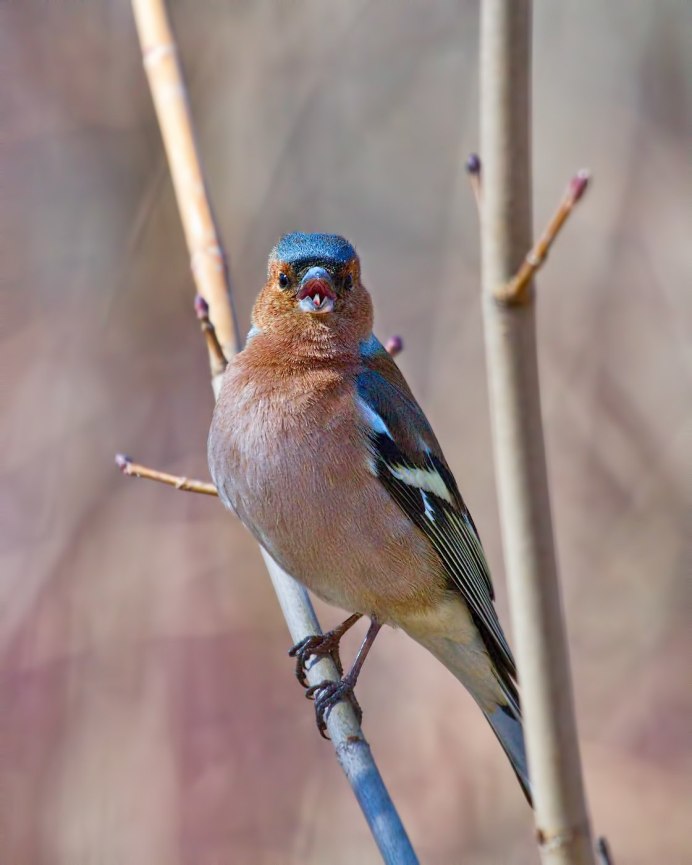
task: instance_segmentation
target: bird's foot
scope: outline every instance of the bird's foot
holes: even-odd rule
[[[295,676],[304,688],[308,688],[306,673],[309,668],[311,658],[317,659],[327,656],[331,658],[335,665],[339,675],[343,675],[343,667],[339,652],[339,640],[332,637],[333,631],[323,635],[310,635],[292,647],[289,651],[289,656],[296,659]]]
[[[310,699],[314,698],[317,727],[322,737],[327,739],[327,720],[331,711],[337,703],[347,699],[354,709],[359,725],[362,719],[362,710],[355,696],[354,691],[355,679],[348,674],[338,681],[327,680],[310,687],[306,691],[305,696]]]
[[[335,705],[344,700],[348,700],[352,706],[359,725],[362,719],[362,711],[354,694],[354,688],[364,661],[381,626],[377,621],[373,619],[351,669],[344,677],[339,652],[339,643],[342,636],[361,618],[362,614],[354,613],[336,628],[326,634],[307,637],[291,649],[289,654],[296,659],[296,676],[303,686],[307,686],[305,675],[310,656],[322,657],[330,656],[334,661],[340,680],[326,680],[307,688],[306,697],[314,699],[317,725],[321,735],[326,738],[328,716]]]
[[[310,658],[330,657],[336,666],[339,676],[343,676],[343,668],[339,652],[340,640],[349,628],[360,618],[360,614],[353,614],[340,625],[325,634],[312,635],[305,638],[292,647],[289,651],[289,656],[296,658],[296,677],[302,686],[308,688],[308,683],[306,677],[306,673],[309,668]]]

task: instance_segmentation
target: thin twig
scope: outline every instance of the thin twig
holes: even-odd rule
[[[225,267],[218,266],[225,260],[218,235],[215,231],[194,139],[185,86],[173,34],[164,0],[132,0],[140,42],[176,190],[178,203],[193,264],[193,273],[199,292],[209,304],[209,318],[215,327],[224,357],[231,358],[240,344],[237,322],[232,309],[230,288]],[[370,751],[352,707],[348,702],[341,702],[334,707],[327,719],[328,732],[341,766],[357,798],[386,865],[417,865],[418,861]],[[291,577],[262,549],[264,559],[294,642],[322,632],[306,590]],[[326,679],[338,681],[339,673],[328,657],[313,664],[306,675],[312,686]],[[220,392],[221,375],[211,378],[215,396]],[[206,222],[205,231],[197,232],[196,223],[201,219]],[[207,255],[211,248],[215,255]]]
[[[194,308],[206,343],[210,359],[210,368],[212,379],[224,372],[228,362],[217,336],[215,328],[211,322],[209,316],[209,308],[208,304],[202,295],[198,294],[195,298]]]
[[[115,463],[124,475],[151,480],[173,487],[178,490],[193,492],[211,496],[218,496],[218,492],[214,484],[184,476],[178,476],[152,468],[136,462],[130,457],[119,452],[115,457]],[[222,373],[227,363],[215,334],[215,330],[208,317],[208,306],[200,294],[195,297],[195,310],[202,326],[202,330],[209,349],[210,355],[217,359],[217,368],[211,370],[212,377]],[[403,339],[397,335],[393,335],[386,343],[385,348],[393,358],[403,351]]]
[[[506,284],[498,287],[495,292],[496,299],[503,303],[525,303],[528,298],[528,287],[535,274],[541,267],[545,261],[551,248],[564,224],[588,187],[590,180],[590,174],[588,170],[582,169],[571,180],[556,211],[539,239],[525,258],[515,276]]]
[[[188,491],[211,496],[219,496],[215,484],[181,476],[177,476],[148,467],[133,461],[129,456],[120,453],[115,455],[115,463],[124,475],[152,480],[175,488],[184,491]]]
[[[480,158],[476,153],[471,153],[466,161],[465,166],[470,185],[473,193],[479,218],[482,208],[482,163]]]
[[[543,865],[594,865],[594,852],[583,785],[568,654],[552,524],[541,411],[537,356],[534,292],[528,289],[526,304],[497,303],[497,288],[509,283],[532,245],[530,129],[531,0],[483,0],[481,7],[481,151],[483,155],[483,205],[481,215],[484,326],[494,448],[504,554],[522,700],[524,724],[540,854]]]
[[[597,844],[596,850],[598,858],[598,865],[613,865],[613,861],[609,845],[605,837],[599,837]]]

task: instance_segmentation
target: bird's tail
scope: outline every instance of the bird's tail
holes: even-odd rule
[[[485,715],[510,761],[515,773],[529,804],[532,805],[532,797],[525,748],[525,744],[522,726],[521,715],[508,705],[502,705],[489,712],[484,710]]]
[[[487,655],[483,654],[485,665],[484,670],[478,655],[452,640],[441,637],[432,637],[411,633],[414,638],[440,660],[461,683],[468,689],[479,705],[508,757],[528,802],[532,806],[532,798],[519,702],[514,681],[504,681],[495,668],[490,672],[487,666]],[[488,681],[491,677],[494,681],[488,686]]]

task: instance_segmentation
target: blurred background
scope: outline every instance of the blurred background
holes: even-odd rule
[[[2,219],[0,574],[0,861],[9,865],[326,865],[377,864],[379,857],[329,744],[321,740],[286,653],[290,640],[253,540],[216,501],[119,476],[112,455],[120,449],[161,470],[207,478],[205,445],[212,404],[206,355],[192,311],[193,290],[182,234],[128,3],[25,0],[1,4]],[[547,444],[586,780],[595,831],[608,835],[617,865],[682,864],[692,860],[692,776],[689,498],[691,436],[689,146],[692,93],[689,5],[675,0],[535,3],[535,220],[539,230],[576,169],[586,164],[596,177],[539,278],[539,340]],[[403,334],[402,367],[435,428],[482,534],[495,578],[501,617],[509,628],[491,450],[480,310],[478,226],[462,163],[478,147],[477,2],[181,2],[171,4],[211,194],[228,251],[243,331],[272,245],[285,230],[342,232],[357,245],[375,302],[379,337]],[[445,670],[402,634],[381,635],[358,686],[366,733],[424,865],[536,863],[532,821],[505,757],[473,702]],[[319,606],[324,626],[337,624],[342,612]]]

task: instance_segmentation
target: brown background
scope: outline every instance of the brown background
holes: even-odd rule
[[[0,8],[3,149],[2,268],[0,555],[0,862],[10,865],[163,865],[377,863],[378,855],[328,745],[320,740],[285,653],[290,641],[253,541],[215,501],[120,477],[111,461],[118,449],[170,471],[206,477],[205,442],[212,402],[206,360],[191,309],[193,292],[177,214],[127,2],[7,1]],[[535,4],[535,211],[541,224],[573,171],[586,163],[596,178],[540,279],[540,348],[546,430],[587,785],[596,829],[609,835],[618,865],[682,865],[691,858],[692,760],[687,506],[691,436],[689,168],[685,146],[692,116],[691,55],[682,53],[690,6],[681,1]],[[376,304],[378,334],[402,333],[407,343],[400,364],[432,421],[483,535],[497,585],[501,615],[507,617],[491,453],[479,302],[478,229],[461,163],[477,145],[476,2],[185,2],[172,5],[213,200],[227,245],[244,329],[269,249],[280,233],[294,229],[341,231],[357,244]],[[450,675],[403,635],[389,631],[380,639],[359,685],[367,734],[424,865],[535,863],[531,819],[507,764],[478,711]],[[325,625],[339,621],[339,611],[320,609]]]

